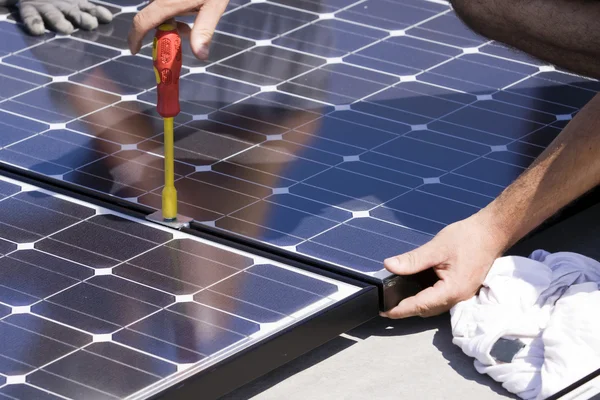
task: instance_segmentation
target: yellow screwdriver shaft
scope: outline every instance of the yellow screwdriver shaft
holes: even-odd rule
[[[163,218],[166,220],[175,220],[177,217],[177,193],[174,182],[175,171],[174,170],[174,143],[173,118],[164,118],[164,161],[165,183],[162,194],[162,208]]]

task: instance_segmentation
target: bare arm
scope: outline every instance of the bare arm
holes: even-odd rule
[[[596,95],[567,126],[563,131],[526,171],[495,200],[480,212],[494,225],[505,249],[523,237],[566,205],[595,187],[600,183],[600,95]]]
[[[399,275],[410,275],[432,267],[440,279],[436,284],[405,300],[384,315],[393,318],[403,318],[413,316],[432,316],[446,311],[459,302],[476,294],[495,259],[503,254],[508,248],[562,208],[600,183],[600,94],[583,108],[554,141],[526,171],[495,200],[472,217],[448,226],[428,243],[413,251],[385,260],[385,268]]]

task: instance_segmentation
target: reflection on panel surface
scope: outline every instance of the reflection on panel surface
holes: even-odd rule
[[[278,1],[260,2],[232,1],[219,25],[208,62],[196,61],[184,39],[184,76],[181,81],[181,114],[175,119],[176,173],[181,213],[213,226],[370,275],[382,269],[382,260],[425,243],[442,228],[483,208],[533,162],[580,108],[596,94],[600,85],[595,81],[560,72],[532,58],[480,37],[465,27],[448,6],[424,0],[334,0]],[[149,36],[139,56],[127,55],[125,36],[134,14],[128,9],[117,13],[114,23],[93,32],[76,32],[70,37],[28,38],[12,20],[0,21],[0,29],[13,39],[0,45],[0,161],[159,209],[162,181],[162,122],[154,108],[156,97]],[[153,281],[155,272],[140,272],[132,265],[123,268],[123,273]],[[200,282],[164,283],[186,294]],[[127,4],[115,1],[117,11]]]
[[[185,374],[201,371],[282,329],[343,301],[360,288],[315,275],[145,222],[120,215],[73,199],[0,177],[0,344],[0,371],[0,395],[21,399],[82,399],[146,398],[158,389],[172,385]]]

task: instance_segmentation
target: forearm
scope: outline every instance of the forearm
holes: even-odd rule
[[[482,219],[483,223],[489,226],[499,247],[504,251],[530,232],[562,208],[600,183],[600,99],[598,95],[584,107],[553,142],[524,173],[495,200],[477,214],[476,218]]]

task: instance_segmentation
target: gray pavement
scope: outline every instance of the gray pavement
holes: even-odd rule
[[[460,348],[452,344],[449,315],[426,319],[417,318],[401,321],[393,321],[381,318],[377,318],[330,342],[227,396],[223,400],[255,399],[259,400],[342,399],[346,400],[357,399],[462,399],[506,399],[515,398],[489,377],[481,375],[474,369],[472,359],[463,354]]]

